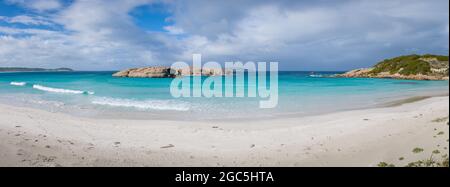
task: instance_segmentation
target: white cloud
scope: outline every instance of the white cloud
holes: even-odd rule
[[[58,0],[6,0],[6,2],[14,4],[18,4],[27,8],[28,8],[39,11],[44,11],[55,10],[61,8],[62,6],[61,2]]]
[[[57,35],[61,33],[58,32],[49,30],[41,29],[31,29],[33,28],[21,29],[8,27],[0,26],[0,33],[2,33],[10,35],[18,35],[22,34],[31,35],[38,35],[42,37],[45,36]]]
[[[153,62],[152,52],[142,48],[141,46],[134,46],[118,42],[106,42],[85,43],[77,41],[77,38],[67,34],[53,31],[34,29],[17,29],[0,27],[0,32],[7,32],[9,35],[0,36],[0,66],[16,66],[39,67],[71,67],[81,70],[97,69],[110,70],[118,68],[124,68],[130,66],[139,66],[144,64]],[[15,35],[28,34],[25,36],[15,37]]]
[[[163,28],[171,34],[176,35],[184,34],[185,33],[183,29],[178,27],[172,26],[166,26]]]
[[[8,23],[17,23],[27,25],[43,25],[48,26],[53,25],[50,20],[41,16],[32,16],[24,15],[20,15],[18,16],[10,17],[0,16],[0,21],[4,21]]]

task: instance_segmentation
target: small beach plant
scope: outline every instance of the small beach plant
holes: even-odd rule
[[[422,148],[417,148],[419,147],[415,148],[414,148],[412,152],[415,153],[420,153],[424,151],[424,149]]]
[[[376,166],[381,167],[395,167],[395,165],[386,163],[387,162],[381,162]]]

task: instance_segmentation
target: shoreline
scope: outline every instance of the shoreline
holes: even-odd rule
[[[384,98],[384,100],[378,103],[375,103],[369,106],[362,106],[356,107],[356,106],[340,109],[318,112],[310,113],[306,114],[302,112],[281,113],[263,117],[249,117],[227,118],[215,118],[193,119],[192,118],[186,119],[173,116],[178,114],[175,112],[168,111],[167,114],[162,114],[162,110],[160,114],[149,114],[151,115],[143,118],[143,111],[132,109],[123,113],[121,111],[127,109],[119,107],[117,111],[113,111],[113,109],[108,113],[103,113],[86,115],[87,110],[80,113],[75,113],[78,111],[63,110],[59,110],[52,108],[41,107],[38,105],[32,105],[21,103],[17,107],[26,108],[30,108],[45,111],[51,113],[55,113],[67,115],[74,117],[91,119],[116,120],[130,120],[147,121],[151,120],[166,121],[181,122],[185,121],[202,123],[207,122],[223,121],[236,122],[248,122],[255,121],[278,120],[288,118],[299,118],[319,116],[340,112],[360,110],[381,108],[398,106],[434,97],[450,96],[448,91],[434,91],[436,92],[420,93]],[[14,103],[0,100],[0,105],[4,105],[16,107]],[[84,108],[80,108],[81,110],[85,110]]]
[[[52,113],[36,109],[15,107],[0,104],[0,166],[376,166],[381,162],[393,163],[397,166],[403,166],[410,162],[428,158],[433,150],[440,150],[441,155],[448,154],[448,113],[449,96],[444,97],[435,97],[391,107],[343,111],[315,116],[239,122],[212,121],[208,122],[153,120],[114,120],[82,118],[59,113]],[[425,148],[423,153],[415,154],[411,151],[417,147]],[[433,122],[441,118],[442,122]],[[405,159],[400,161],[400,156]]]
[[[361,78],[380,79],[385,79],[404,80],[423,81],[449,81],[449,77],[443,77],[425,76],[398,76],[394,75],[388,76],[365,76],[367,75],[359,76],[348,76],[344,74],[340,74],[332,76],[329,77],[334,78]]]
[[[449,95],[449,93],[441,93],[437,94],[428,95],[420,96],[415,96],[407,97],[400,99],[395,100],[383,103],[384,104],[379,105],[379,107],[393,107],[400,106],[406,104],[412,103],[424,100],[435,97],[448,97]]]

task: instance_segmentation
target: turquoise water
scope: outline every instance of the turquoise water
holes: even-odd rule
[[[172,79],[115,78],[110,75],[114,72],[53,72],[51,73],[0,73],[0,102],[17,106],[27,106],[39,108],[55,112],[62,112],[88,117],[152,119],[195,120],[236,119],[311,115],[336,111],[380,106],[384,103],[408,97],[429,95],[448,94],[448,81],[422,81],[379,79],[347,78],[324,78],[320,75],[334,74],[338,72],[316,72],[316,76],[310,76],[310,72],[279,72],[279,101],[277,107],[269,109],[259,109],[259,98],[172,98],[169,87]]]

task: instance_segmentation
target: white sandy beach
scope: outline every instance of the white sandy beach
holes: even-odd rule
[[[0,105],[0,166],[376,166],[381,162],[391,163],[402,167],[410,162],[429,158],[432,151],[439,150],[441,155],[448,154],[449,138],[448,118],[449,114],[449,96],[431,98],[415,102],[392,107],[348,111],[308,117],[276,119],[264,121],[244,122],[195,122],[144,120],[104,120],[76,117],[60,113],[54,113],[28,108]],[[412,153],[415,147],[425,149],[420,153]]]

